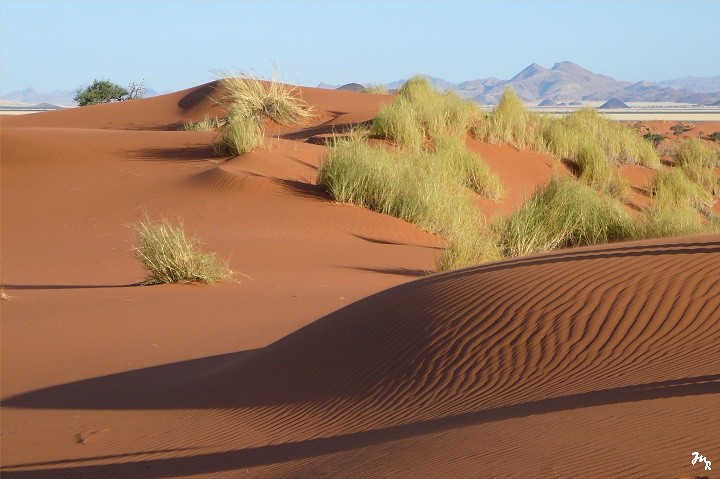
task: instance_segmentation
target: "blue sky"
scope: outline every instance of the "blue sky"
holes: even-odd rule
[[[261,76],[271,75],[274,62],[283,81],[310,86],[325,83],[384,83],[422,73],[456,82],[492,76],[506,80],[533,62],[549,67],[558,61],[570,60],[592,71],[628,81],[657,81],[688,76],[706,77],[720,75],[720,0],[632,1],[294,1],[64,1],[0,0],[0,94],[32,86],[40,91],[69,90],[103,77],[124,85],[144,79],[146,85],[161,91],[180,90],[215,79],[217,70],[249,69]]]

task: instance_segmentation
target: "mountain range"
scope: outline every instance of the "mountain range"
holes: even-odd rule
[[[464,98],[470,98],[481,104],[490,105],[496,104],[506,87],[512,87],[522,100],[530,104],[566,104],[585,101],[605,101],[616,99],[626,102],[671,102],[710,105],[720,102],[720,75],[708,78],[688,77],[658,82],[642,81],[638,82],[620,81],[608,76],[592,72],[570,61],[562,61],[548,69],[536,63],[531,64],[509,80],[503,80],[493,77],[453,83],[441,78],[426,76],[435,87],[441,90],[453,90]],[[0,99],[5,102],[17,102],[27,104],[46,103],[65,106],[74,105],[73,97],[76,91],[57,90],[45,93],[28,88],[3,95]],[[407,79],[401,79],[384,85],[390,90],[399,88]],[[155,96],[159,93],[148,88],[145,97]],[[322,83],[318,87],[334,89],[339,86]]]
[[[461,97],[474,99],[481,104],[496,104],[506,87],[512,87],[521,99],[527,103],[538,104],[542,102],[558,104],[567,104],[580,101],[604,101],[616,99],[628,102],[676,102],[708,105],[720,101],[720,76],[705,78],[689,77],[655,83],[646,81],[636,82],[620,81],[608,76],[592,72],[572,62],[564,61],[555,64],[549,69],[536,63],[531,64],[509,80],[501,80],[493,77],[454,83],[435,77],[426,76],[437,89],[456,91]],[[398,80],[384,85],[390,90],[399,88],[406,80]],[[320,87],[332,87],[323,83]]]

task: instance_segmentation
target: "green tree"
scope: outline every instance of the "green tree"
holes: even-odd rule
[[[99,80],[95,79],[89,87],[77,91],[74,97],[79,106],[83,106],[122,101],[142,97],[144,90],[142,83],[132,83],[129,90],[108,80]]]

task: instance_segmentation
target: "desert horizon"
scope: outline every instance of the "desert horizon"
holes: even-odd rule
[[[718,165],[693,167],[683,155],[689,146],[718,159],[720,122],[641,121],[616,123],[587,112],[556,119],[522,110],[510,92],[491,113],[432,90],[420,78],[391,95],[281,85],[304,108],[290,121],[245,111],[223,79],[155,97],[0,118],[1,246],[2,476],[11,479],[55,477],[467,477],[714,477],[710,466],[719,455],[720,237],[716,226]],[[235,273],[211,284],[162,284],[138,258],[139,222],[164,219],[182,228]],[[396,195],[419,193],[417,211],[426,207],[425,172],[441,192],[440,201],[469,201],[425,217],[376,209],[383,193],[363,205],[344,197],[334,180],[349,171],[329,169],[349,152],[409,165],[405,170],[385,170],[384,180],[405,173]],[[530,246],[530,237],[513,238],[532,202],[549,191],[577,195],[560,207],[572,212],[586,200],[612,215],[613,229]],[[536,142],[542,133],[589,134],[572,121],[594,122],[607,171],[575,152]],[[430,130],[430,122],[417,122],[421,137],[400,136],[392,126],[427,107],[457,109],[466,123]],[[444,169],[444,147],[483,167],[488,183],[462,183]],[[694,178],[679,196],[668,196],[661,178]],[[258,125],[260,137],[230,136],[237,118],[240,125]],[[605,149],[614,135],[621,135],[624,154]],[[545,210],[538,228],[545,228],[558,211]],[[513,118],[523,124],[510,130],[492,129]],[[363,163],[365,156],[350,156],[350,165]]]

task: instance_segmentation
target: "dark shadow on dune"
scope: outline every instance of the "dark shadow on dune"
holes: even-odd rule
[[[111,284],[94,285],[92,284],[2,284],[3,288],[10,290],[52,290],[75,289],[95,289],[118,288],[126,288],[146,285],[142,282],[134,282],[136,283],[118,284],[117,285]]]
[[[349,269],[385,274],[402,276],[415,277],[422,277],[427,276],[433,272],[430,271],[418,269],[402,268],[379,268],[357,267],[347,267]]]
[[[146,148],[133,151],[129,153],[129,157],[133,159],[144,160],[158,160],[175,161],[179,160],[184,161],[188,160],[197,161],[217,160],[218,158],[211,145],[196,145],[191,146],[172,148]]]
[[[339,453],[429,434],[441,433],[453,429],[505,420],[578,409],[649,400],[720,393],[720,374],[608,389],[529,402],[405,424],[326,438],[306,440],[290,443],[173,458],[140,460],[115,464],[83,465],[83,462],[95,461],[95,458],[74,460],[78,465],[63,465],[65,461],[58,461],[55,468],[17,470],[23,465],[4,465],[3,479],[29,479],[74,477],[132,477],[138,479],[152,479],[215,473],[310,458],[328,454]],[[52,461],[44,465],[53,466]]]
[[[432,249],[441,250],[445,248],[438,246],[433,246],[425,244],[413,244],[387,240],[388,239],[373,238],[366,236],[355,234],[352,235],[357,238],[371,243],[378,244],[388,245],[409,246],[415,246]]]
[[[89,379],[52,387],[16,396],[2,401],[2,407],[41,408],[65,409],[69,408],[88,409],[111,409],[128,410],[165,409],[168,404],[166,400],[171,396],[167,391],[175,390],[194,378],[229,364],[235,364],[257,350],[248,350],[239,352],[179,362]]]
[[[290,195],[292,196],[310,199],[321,200],[332,200],[331,196],[318,186],[301,181],[282,179],[274,179],[273,181],[281,185],[288,190]]]
[[[367,121],[365,122],[359,122],[339,123],[329,124],[327,123],[313,127],[296,130],[278,135],[278,138],[287,140],[298,141],[306,141],[311,138],[318,135],[324,135],[335,134],[341,136],[345,135],[350,130],[360,125],[368,125],[372,122]]]
[[[212,98],[212,95],[217,95],[217,81],[213,81],[193,90],[178,101],[178,106],[184,110],[188,110],[207,100],[208,98]]]

